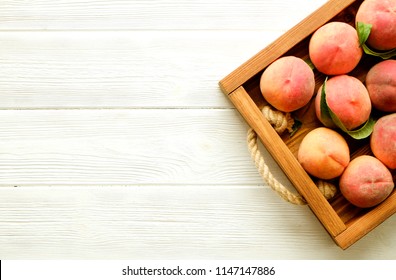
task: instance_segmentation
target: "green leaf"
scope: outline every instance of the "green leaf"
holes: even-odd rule
[[[321,115],[322,120],[326,126],[331,127],[333,123],[344,132],[350,136],[355,139],[362,139],[366,138],[371,135],[375,123],[375,119],[370,116],[370,117],[363,126],[355,130],[348,130],[336,115],[329,107],[326,100],[326,86],[327,76],[322,86],[320,105]]]
[[[290,133],[290,137],[291,137],[301,128],[302,124],[302,122],[300,120],[296,119],[294,119],[294,121],[291,132]]]
[[[369,55],[380,57],[385,60],[388,59],[389,59],[396,55],[396,48],[385,52],[377,52],[372,50],[365,44],[362,46],[365,53]]]
[[[353,138],[356,139],[363,139],[369,137],[373,131],[374,126],[376,122],[376,121],[371,115],[364,125],[361,128],[351,131],[346,132]]]
[[[312,70],[315,70],[315,66],[314,65],[310,59],[311,58],[308,58],[304,60]]]
[[[320,104],[321,120],[325,126],[329,127],[333,127],[334,125],[330,114],[330,110],[327,104],[326,97],[326,82],[328,78],[327,76],[322,86],[320,102]]]
[[[353,138],[356,139],[362,139],[366,138],[370,136],[373,130],[376,120],[370,116],[369,118],[363,126],[355,130],[348,130],[334,113],[329,109],[333,122],[343,131]]]
[[[390,58],[396,55],[396,48],[393,49],[388,51],[381,52],[375,51],[371,49],[367,46],[366,42],[370,34],[372,27],[372,25],[367,23],[357,22],[356,25],[356,29],[358,34],[359,42],[360,46],[362,47],[364,52],[369,55],[380,57],[385,60]]]
[[[360,22],[357,22],[356,27],[358,35],[359,41],[360,46],[363,46],[367,40],[370,34],[372,27],[372,26],[373,25]]]

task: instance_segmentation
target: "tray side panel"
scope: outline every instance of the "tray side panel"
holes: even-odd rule
[[[331,206],[322,194],[309,176],[301,166],[280,137],[265,118],[257,106],[243,87],[239,87],[235,91],[228,95],[234,105],[246,121],[256,132],[260,138],[263,144],[274,158],[281,168],[297,190],[306,200],[311,209],[332,237],[336,236],[346,229],[345,225]]]
[[[348,225],[347,229],[340,234],[334,238],[335,242],[343,249],[347,248],[353,244],[379,225],[396,212],[396,191],[392,191],[394,192],[382,203],[368,212],[364,215],[357,219],[353,221]]]

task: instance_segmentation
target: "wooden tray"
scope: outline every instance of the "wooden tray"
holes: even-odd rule
[[[308,45],[310,37],[315,30],[329,21],[342,21],[354,26],[355,13],[363,0],[330,0],[313,13],[239,67],[219,82],[220,88],[225,93],[248,124],[255,130],[263,144],[300,194],[304,197],[312,211],[338,245],[344,250],[357,241],[385,220],[396,212],[396,190],[382,203],[374,208],[364,209],[353,206],[340,194],[328,202],[320,192],[310,176],[306,173],[296,158],[299,145],[306,134],[313,129],[323,125],[317,120],[314,110],[314,102],[310,102],[307,106],[293,113],[294,117],[302,122],[302,126],[291,138],[289,134],[278,135],[269,123],[263,116],[260,109],[266,102],[260,93],[259,83],[262,72],[272,62],[282,56],[292,55],[308,59]],[[363,82],[369,68],[380,60],[365,54],[358,66],[349,74],[358,78]],[[351,151],[351,158],[358,155],[371,153],[367,140],[352,140],[347,138]],[[316,92],[325,79],[324,75],[315,70]]]

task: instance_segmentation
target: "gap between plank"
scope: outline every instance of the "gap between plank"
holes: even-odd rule
[[[144,106],[134,107],[115,107],[109,106],[111,107],[20,107],[16,108],[6,107],[0,107],[0,111],[35,111],[40,110],[44,111],[71,110],[88,110],[92,111],[97,110],[237,110],[233,107],[219,106],[213,107],[207,106],[209,107],[191,107],[187,106],[183,107],[184,106],[176,107],[160,107],[162,106],[154,107],[148,107]]]
[[[264,184],[263,185],[251,184],[243,184],[245,185],[237,184],[182,184],[183,183],[177,184],[178,183],[172,184],[148,183],[146,184],[135,184],[137,185],[129,184],[115,184],[109,185],[87,184],[53,184],[49,185],[41,184],[26,184],[20,185],[0,184],[0,190],[9,189],[16,188],[14,189],[27,188],[73,188],[77,189],[84,188],[98,188],[96,189],[105,188],[164,188],[168,187],[185,188],[185,187],[190,188],[202,187],[205,188],[222,188],[229,189],[227,188],[238,189],[247,189],[245,188],[254,189],[271,189],[270,187]]]

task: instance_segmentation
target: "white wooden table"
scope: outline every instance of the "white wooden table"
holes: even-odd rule
[[[392,217],[346,251],[338,248],[307,206],[289,205],[264,184],[248,154],[245,138],[248,127],[218,87],[218,81],[323,4],[326,0],[181,0],[114,1],[88,0],[36,0],[30,1],[0,0],[0,259],[238,259],[396,259],[396,217]],[[288,185],[287,179],[267,154],[267,158],[275,175]]]

